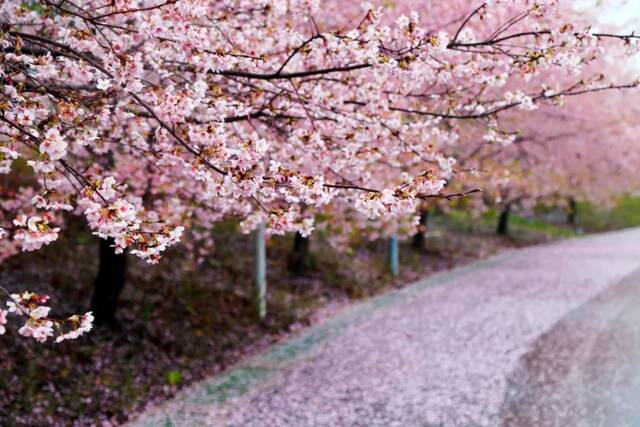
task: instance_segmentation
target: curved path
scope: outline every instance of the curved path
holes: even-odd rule
[[[634,407],[624,411],[616,409],[629,403],[636,388],[633,360],[640,361],[636,326],[619,331],[618,324],[640,325],[640,315],[633,310],[640,293],[634,289],[640,266],[640,229],[633,229],[520,250],[435,276],[404,289],[359,304],[252,359],[223,375],[195,384],[164,405],[146,410],[131,426],[433,426],[511,426],[624,425],[621,417],[633,418]]]

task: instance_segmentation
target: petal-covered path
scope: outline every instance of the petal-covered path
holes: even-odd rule
[[[502,424],[511,427],[531,426],[562,427],[636,427],[640,425],[640,270],[632,274],[567,315],[548,332],[538,339],[509,377],[509,385],[502,413]]]
[[[164,405],[147,410],[131,426],[394,426],[452,426],[551,425],[534,416],[538,404],[556,384],[537,383],[530,378],[553,377],[571,370],[572,356],[549,370],[531,367],[530,360],[553,359],[554,346],[552,336],[558,344],[567,342],[572,333],[570,320],[589,315],[588,307],[621,286],[621,295],[633,291],[629,284],[640,265],[640,229],[632,229],[520,250],[435,276],[414,285],[355,306],[230,371],[225,375],[195,384]],[[575,345],[596,340],[592,335],[604,328],[592,328],[593,333],[578,330]],[[552,410],[565,411],[572,409],[552,401],[545,411],[549,420],[555,420]],[[625,311],[619,308],[601,319],[605,324]],[[588,365],[590,352],[584,350],[582,360]]]

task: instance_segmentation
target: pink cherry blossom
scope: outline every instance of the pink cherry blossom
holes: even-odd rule
[[[69,215],[83,217],[96,237],[115,240],[114,252],[127,252],[156,264],[169,246],[211,247],[211,230],[221,220],[236,218],[247,233],[264,221],[267,235],[324,229],[338,242],[355,230],[371,230],[371,236],[415,232],[417,211],[427,204],[445,205],[452,199],[469,196],[467,203],[476,214],[492,203],[520,203],[523,208],[573,197],[611,200],[636,185],[632,142],[631,114],[618,108],[597,109],[603,95],[613,107],[637,105],[624,97],[640,83],[624,70],[629,51],[636,51],[638,36],[611,28],[595,30],[592,17],[577,14],[568,3],[552,1],[431,2],[427,11],[419,1],[364,3],[345,1],[279,1],[269,2],[184,0],[179,2],[119,1],[46,2],[45,12],[23,0],[6,0],[0,4],[0,46],[0,173],[29,184],[3,189],[0,213],[0,261],[20,251],[34,251],[57,240]],[[23,332],[42,339],[48,332],[46,320],[32,319]],[[578,115],[584,124],[573,122],[570,128],[546,116]]]
[[[2,335],[6,333],[6,329],[5,325],[7,324],[7,317],[8,311],[0,309],[0,335]]]
[[[46,132],[43,140],[40,145],[40,152],[48,155],[51,160],[59,160],[65,156],[68,144],[67,143],[62,136],[58,128],[51,128]]]

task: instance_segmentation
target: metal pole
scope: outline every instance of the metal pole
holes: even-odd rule
[[[399,253],[398,240],[396,235],[392,234],[389,238],[389,249],[388,253],[389,257],[389,269],[392,276],[399,276]]]
[[[255,288],[256,306],[258,318],[262,320],[266,317],[266,246],[264,233],[265,231],[265,225],[261,222],[255,232]]]

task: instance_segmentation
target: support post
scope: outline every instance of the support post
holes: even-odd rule
[[[265,230],[265,226],[263,222],[261,222],[255,232],[255,299],[258,318],[261,320],[265,318],[267,313],[266,306],[266,253]]]
[[[398,239],[396,234],[392,234],[389,238],[388,258],[389,264],[389,270],[392,276],[399,276],[399,254]]]

